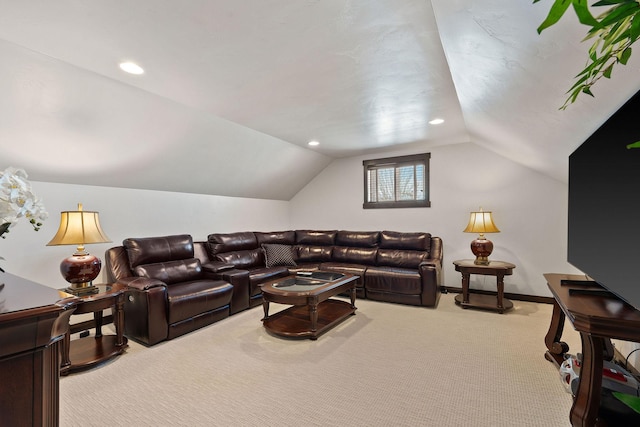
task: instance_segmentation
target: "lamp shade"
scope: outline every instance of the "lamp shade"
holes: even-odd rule
[[[46,246],[63,245],[73,245],[84,246],[84,244],[101,243],[107,243],[111,242],[102,229],[100,224],[98,212],[82,210],[82,204],[78,204],[78,211],[65,211],[61,212],[61,218],[59,228],[56,234]]]
[[[492,217],[492,211],[481,211],[471,212],[469,222],[464,232],[477,233],[481,234],[488,233],[501,232],[494,223]]]
[[[82,204],[78,204],[78,211],[62,211],[59,228],[56,234],[46,246],[63,245],[77,245],[77,250],[73,255],[63,260],[60,265],[60,270],[65,280],[72,284],[66,291],[78,295],[88,294],[97,292],[97,288],[91,282],[100,274],[101,262],[99,258],[86,252],[84,246],[86,244],[112,242],[101,229],[98,212],[82,210]]]

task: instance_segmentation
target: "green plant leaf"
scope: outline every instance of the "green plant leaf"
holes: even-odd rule
[[[631,43],[633,43],[637,40],[640,35],[640,11],[635,14],[634,14],[630,28],[629,33],[629,38]]]
[[[632,51],[631,47],[627,47],[622,53],[620,57],[620,63],[624,65],[626,65],[632,53]]]
[[[631,144],[629,144],[625,147],[628,149],[636,148],[640,148],[640,141],[637,141]]]
[[[604,27],[614,24],[614,23],[622,20],[627,17],[632,15],[640,9],[640,5],[634,1],[630,3],[621,4],[618,6],[616,6],[601,15],[600,25]]]
[[[572,4],[572,0],[555,0],[554,4],[550,9],[549,13],[546,18],[537,29],[537,31],[539,34],[545,29],[557,23],[564,14],[568,8]]]
[[[614,65],[614,63],[611,63],[603,72],[603,76],[606,78],[610,79],[611,77],[612,69]]]
[[[582,92],[593,97],[594,97],[593,93],[591,91],[589,86],[585,86],[582,90]]]
[[[630,0],[601,0],[603,1],[599,1],[593,4],[594,7],[601,6],[618,4],[623,3],[628,3]],[[636,1],[634,0],[632,0],[632,1]]]
[[[581,85],[591,76],[587,75],[585,75],[582,77],[577,81],[574,84],[567,92],[568,93],[572,91],[577,87],[580,85]]]
[[[600,36],[603,40],[602,50],[618,43],[620,38],[624,39],[628,38],[627,33],[629,26],[630,22],[629,18],[625,18],[624,20],[615,24],[607,31],[601,31]]]
[[[590,12],[588,6],[587,0],[574,0],[573,3],[574,10],[579,20],[582,24],[594,27],[600,27],[601,25],[593,16]]]

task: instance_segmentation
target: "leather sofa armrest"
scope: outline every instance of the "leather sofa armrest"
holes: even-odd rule
[[[148,345],[152,345],[167,339],[169,326],[166,307],[167,301],[167,285],[161,280],[136,276],[122,278],[117,281],[115,286],[125,286],[126,297],[124,302],[125,324],[125,334],[129,337]]]
[[[234,269],[236,267],[232,264],[229,264],[222,261],[214,261],[202,264],[202,270],[206,272],[215,273],[219,273],[230,270]]]
[[[442,279],[442,266],[440,260],[436,259],[428,259],[419,264],[419,273],[421,277],[423,286],[422,297],[422,306],[436,306],[441,290],[443,280]]]
[[[431,275],[434,284],[438,286],[442,286],[442,266],[440,260],[434,259],[430,259],[424,261],[420,263],[419,268],[420,275],[424,277],[424,276]]]
[[[419,265],[419,269],[426,268],[441,268],[441,264],[440,260],[434,259],[429,259],[422,261]]]
[[[250,286],[249,271],[233,268],[229,269],[225,266],[233,265],[220,262],[224,269],[214,272],[204,266],[203,267],[203,274],[205,278],[225,281],[229,283],[234,287],[232,297],[230,309],[230,314],[234,314],[250,307]],[[206,265],[212,264],[211,262]]]
[[[156,279],[149,278],[143,277],[124,277],[126,278],[119,279],[117,283],[125,286],[139,291],[144,291],[156,287],[166,287],[166,284],[160,280]]]

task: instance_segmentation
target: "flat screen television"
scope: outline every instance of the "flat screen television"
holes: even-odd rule
[[[638,92],[613,115],[590,137],[569,156],[568,245],[568,262],[636,309],[640,309],[640,148],[626,148],[630,144],[640,141],[640,92]]]

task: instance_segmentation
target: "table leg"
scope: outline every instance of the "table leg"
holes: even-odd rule
[[[504,292],[504,274],[499,273],[496,275],[497,279],[497,306],[499,313],[503,314],[504,310],[503,300]]]
[[[99,310],[95,312],[94,313],[94,318],[96,327],[95,338],[101,338],[102,336],[103,315],[103,310]]]
[[[545,354],[545,358],[550,361],[556,363],[559,368],[564,359],[564,354],[568,352],[569,348],[568,344],[560,340],[563,332],[565,316],[562,310],[554,299],[552,317],[548,332],[545,337],[545,344],[548,350]]]
[[[269,306],[269,301],[264,298],[263,299],[263,308],[264,314],[263,321],[268,318]]]
[[[464,273],[463,271],[462,276],[462,285],[463,303],[467,304],[468,302],[469,304],[469,291],[470,273]]]
[[[356,309],[355,303],[356,299],[356,288],[354,285],[350,290],[350,297],[351,307],[352,309]],[[355,311],[354,313],[351,314],[355,314]]]
[[[68,329],[63,338],[60,348],[60,353],[61,358],[60,371],[61,375],[66,375],[69,367],[71,365],[70,358],[70,333]]]
[[[313,298],[311,302],[310,300],[309,307],[310,312],[311,330],[311,338],[312,340],[317,339],[316,332],[317,332],[318,310],[318,302],[317,298]]]
[[[117,298],[116,305],[114,306],[113,321],[115,325],[116,333],[116,344],[119,348],[125,345],[124,334],[123,327],[124,329],[124,293]]]
[[[570,420],[573,426],[592,426],[596,425],[600,403],[600,398],[602,382],[603,359],[603,355],[605,348],[604,338],[581,332],[582,351],[583,356],[581,369],[581,373],[575,398],[570,413]]]

